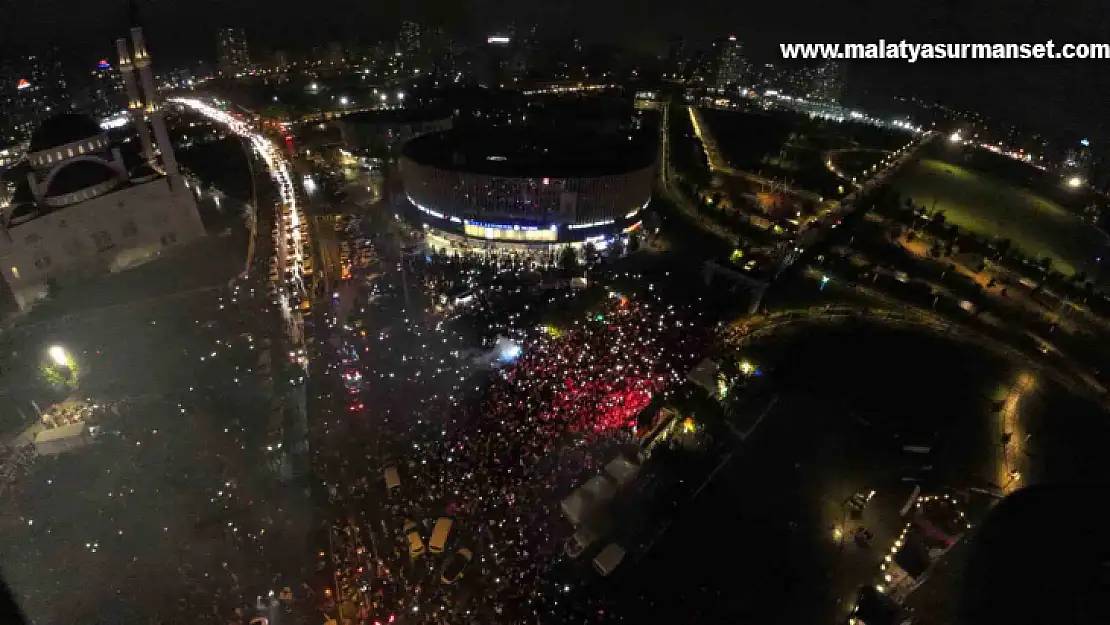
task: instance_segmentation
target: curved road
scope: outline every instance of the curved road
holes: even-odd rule
[[[1005,343],[928,312],[905,308],[901,310],[852,306],[833,306],[829,305],[797,310],[782,311],[748,318],[731,326],[728,331],[732,335],[724,340],[731,348],[740,349],[753,341],[767,337],[786,327],[803,324],[844,323],[854,319],[896,327],[910,327],[926,329],[954,340],[971,343],[1011,360],[1019,362],[1026,366],[1052,378],[1071,392],[1095,398],[1104,403],[1102,396],[1106,389],[1092,379],[1039,360]]]

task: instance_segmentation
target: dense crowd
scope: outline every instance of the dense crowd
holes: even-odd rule
[[[652,296],[628,297],[610,292],[601,303],[555,322],[539,323],[545,303],[576,297],[564,284],[553,288],[541,279],[527,280],[496,263],[424,258],[402,267],[430,289],[421,296],[458,293],[460,284],[482,294],[460,309],[405,311],[400,308],[400,280],[392,287],[375,284],[373,309],[354,324],[336,325],[341,353],[362,353],[357,365],[366,384],[358,400],[366,407],[353,415],[336,405],[333,415],[348,414],[351,422],[314,446],[314,455],[338,518],[331,526],[336,591],[348,605],[341,612],[367,624],[397,618],[407,623],[533,622],[550,611],[569,587],[549,574],[573,528],[559,515],[559,501],[621,451],[635,458],[636,421],[654,397],[663,397],[689,370],[706,337],[686,312],[659,305]],[[460,334],[473,337],[475,320],[521,342],[503,358],[473,359],[459,356]],[[411,558],[403,522],[414,519],[425,539],[435,519],[445,516],[455,521],[445,554]],[[461,582],[444,583],[440,571],[460,547],[474,553]],[[397,468],[402,484],[397,493],[387,493],[381,475],[387,465]],[[336,389],[332,399],[336,404],[352,401]],[[474,367],[474,361],[495,363],[492,370]],[[335,355],[349,367],[352,358]],[[592,611],[599,619],[613,612]]]

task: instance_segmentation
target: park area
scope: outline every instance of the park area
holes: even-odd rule
[[[923,206],[929,211],[943,212],[947,223],[983,236],[1009,239],[1014,247],[1033,258],[1050,257],[1053,261],[1053,268],[1068,276],[1080,271],[1089,271],[1106,250],[1110,237],[1061,206],[1033,192],[959,166],[932,159],[922,159],[906,168],[890,181],[903,198],[911,198],[915,206]]]
[[[738,111],[703,108],[701,112],[721,154],[731,167],[780,181],[786,181],[789,186],[810,191],[826,198],[842,197],[847,190],[842,179],[826,167],[826,155],[832,152],[843,153],[851,165],[849,177],[874,163],[870,158],[849,156],[857,151],[866,155],[873,151],[878,161],[887,153],[905,146],[912,138],[908,133],[849,121],[839,122],[821,119],[789,111]]]

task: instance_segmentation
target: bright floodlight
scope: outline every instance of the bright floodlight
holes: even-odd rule
[[[48,348],[48,354],[52,361],[59,366],[68,366],[70,361],[68,353],[62,346],[55,345]]]
[[[345,106],[349,104],[349,98],[346,96],[342,96],[339,101],[342,106]]]
[[[1083,183],[1082,177],[1077,176],[1073,176],[1067,180],[1067,185],[1072,188],[1076,188],[1080,187]]]
[[[949,138],[949,141],[953,143],[957,143],[961,141],[961,137],[959,131],[952,133]]]

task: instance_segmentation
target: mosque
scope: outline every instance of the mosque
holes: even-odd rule
[[[123,271],[154,259],[168,249],[205,236],[195,198],[180,174],[151,72],[151,64],[141,28],[131,28],[131,51],[125,38],[116,39],[120,70],[124,80],[131,126],[137,137],[139,150],[116,141],[91,118],[69,112],[47,119],[33,134],[23,163],[19,165],[20,178],[8,208],[0,218],[0,271],[19,309],[25,310],[50,293],[53,286],[94,279],[103,273]]]

